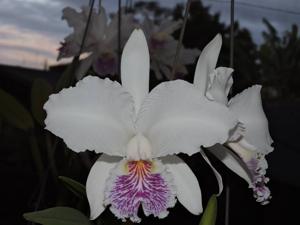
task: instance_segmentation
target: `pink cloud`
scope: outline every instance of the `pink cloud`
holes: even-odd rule
[[[23,65],[23,66],[39,68],[43,67],[45,60],[50,64],[56,64],[57,49],[59,45],[60,40],[37,33],[24,30],[19,30],[12,26],[0,26],[0,63],[4,64]]]

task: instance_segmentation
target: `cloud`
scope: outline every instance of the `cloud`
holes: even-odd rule
[[[50,64],[54,64],[57,55],[57,51],[58,43],[56,39],[52,37],[48,37],[42,34],[30,32],[30,31],[19,30],[13,26],[2,26],[0,29],[0,51],[1,53],[0,58],[0,62],[3,63],[17,64],[26,62],[29,65],[34,65],[38,67],[42,66],[46,58]]]
[[[2,63],[17,64],[26,62],[26,65],[31,65],[41,67],[46,58],[52,64],[56,62],[57,50],[59,43],[70,31],[66,23],[61,21],[61,11],[66,5],[70,5],[78,9],[79,7],[80,0],[65,1],[53,0],[52,1],[46,0],[2,0],[0,11],[0,62]]]
[[[61,36],[60,33],[65,33],[66,31],[65,25],[61,21],[61,10],[64,6],[53,1],[32,1],[24,0],[26,1],[17,0],[13,1],[7,0],[2,0],[0,11],[0,24],[5,25],[9,25],[14,26],[19,29],[25,30],[29,30],[33,32],[38,32],[42,34],[49,35]]]
[[[14,64],[23,63],[26,57],[27,65],[40,65],[40,62],[36,63],[32,61],[43,61],[46,57],[51,64],[56,62],[57,49],[61,40],[70,33],[71,29],[68,27],[66,22],[61,20],[62,13],[62,9],[67,6],[80,10],[80,6],[89,1],[77,0],[5,0],[1,0],[0,15],[0,48],[1,54],[0,59],[0,63],[10,63]],[[110,11],[114,10],[115,12],[117,6],[110,1],[104,1],[104,7]]]
[[[61,20],[61,12],[64,7],[69,6],[79,9],[81,5],[88,2],[88,0],[1,0],[0,15],[0,63],[23,63],[25,58],[29,65],[42,65],[45,58],[51,63],[55,63],[55,60],[59,43],[71,30],[67,25],[66,22]],[[246,0],[236,0],[236,18],[242,27],[246,27],[251,31],[255,41],[259,43],[262,41],[261,32],[266,29],[262,22],[262,18],[265,17],[281,32],[290,28],[292,23],[300,24],[300,16],[277,12],[258,8],[248,7],[243,5],[239,5],[238,2],[246,2]],[[299,0],[266,0],[262,1],[254,0],[250,4],[269,6],[280,9],[300,12],[300,7]],[[222,0],[203,0],[203,4],[211,6],[211,12],[215,13],[221,11],[221,21],[228,23],[230,18],[229,13],[229,4],[217,2]],[[117,10],[117,1],[101,1],[108,12],[113,12]],[[186,0],[163,0],[159,1],[162,6],[171,7],[179,3],[185,3]]]
[[[48,37],[42,34],[36,33],[32,33],[34,32],[24,30],[20,30],[12,26],[6,25],[8,26],[1,26],[0,29],[0,44],[5,45],[5,44],[10,45],[15,45],[19,46],[24,45],[25,42],[27,47],[38,48],[46,51],[46,50],[54,48],[54,49],[57,48],[56,38],[54,38],[50,36]]]

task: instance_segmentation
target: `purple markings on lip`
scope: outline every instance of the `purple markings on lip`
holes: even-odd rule
[[[152,173],[153,163],[150,161],[139,160],[141,161],[131,161],[127,162],[128,173],[125,175],[116,176],[116,177],[106,197],[107,201],[106,200],[107,205],[111,203],[110,209],[116,216],[124,221],[127,218],[134,222],[140,222],[141,220],[138,216],[138,210],[141,205],[146,216],[152,214],[157,217],[162,218],[168,215],[167,207],[173,207],[176,201],[174,192],[170,186],[167,178],[166,180],[166,171],[161,173]]]

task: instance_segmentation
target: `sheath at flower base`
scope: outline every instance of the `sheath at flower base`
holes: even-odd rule
[[[188,210],[194,214],[200,214],[202,210],[202,203],[200,187],[195,176],[189,168],[181,159],[174,155],[181,152],[191,155],[199,151],[199,146],[209,147],[217,143],[223,143],[228,139],[230,130],[236,125],[237,121],[225,106],[212,102],[201,96],[193,84],[180,80],[161,83],[149,93],[149,53],[145,37],[141,29],[137,29],[132,34],[124,48],[121,61],[121,74],[122,86],[117,82],[96,77],[89,76],[78,82],[75,87],[71,87],[51,96],[43,108],[47,111],[46,129],[63,139],[69,148],[76,152],[91,150],[102,154],[93,166],[88,177],[86,187],[91,213],[91,219],[97,218],[107,206],[116,216],[124,221],[128,218],[134,222],[140,222],[137,209],[142,208],[146,216],[151,215],[160,218],[167,216],[169,207],[173,207],[177,199]]]
[[[195,86],[201,90],[202,94],[207,96],[211,100],[227,106],[235,117],[236,116],[241,124],[240,124],[227,142],[226,145],[238,155],[246,165],[248,172],[243,169],[232,153],[220,145],[217,145],[210,149],[223,163],[249,183],[249,187],[253,189],[256,200],[262,204],[267,204],[271,196],[270,190],[265,186],[269,179],[265,176],[268,165],[265,156],[273,150],[272,143],[268,128],[268,122],[262,107],[260,92],[262,86],[255,85],[245,90],[231,99],[228,104],[227,96],[233,83],[231,75],[234,69],[222,67],[215,68],[222,43],[221,35],[217,35],[203,50],[197,65],[194,80]],[[236,134],[242,134],[241,136]]]
[[[118,55],[117,57],[118,45],[118,34],[117,32],[118,18],[115,14],[109,22],[104,8],[101,7],[98,12],[94,9],[92,12],[90,23],[82,51],[82,53],[88,53],[88,56],[80,61],[79,67],[76,72],[76,76],[79,81],[82,78],[92,65],[94,71],[101,77],[116,75],[117,71]],[[62,18],[66,20],[69,26],[74,29],[73,33],[67,36],[59,49],[58,59],[69,57],[73,57],[78,54],[87,22],[90,8],[87,6],[83,6],[81,12],[77,12],[73,8],[67,7],[63,9],[63,14]],[[129,14],[122,15],[121,45],[123,46],[134,28],[133,15]]]
[[[172,33],[180,28],[183,22],[180,20],[174,22],[169,19],[167,19],[158,25],[154,23],[155,22],[146,16],[141,26],[145,32],[149,46],[149,48],[151,59],[151,69],[154,73],[157,79],[160,80],[165,77],[168,81],[174,79],[172,73],[172,69],[176,52],[178,41],[173,38]],[[184,65],[193,64],[200,53],[198,49],[194,48],[192,49],[188,49],[182,46],[179,57],[178,62],[176,69],[176,77],[184,76],[188,73],[187,69]]]

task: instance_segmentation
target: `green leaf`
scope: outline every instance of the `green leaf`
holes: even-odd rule
[[[208,202],[207,206],[203,214],[199,225],[215,225],[217,216],[217,200],[216,195],[212,195]]]
[[[45,225],[91,225],[90,221],[89,220],[84,214],[77,210],[72,208],[66,207],[53,207],[55,208],[51,208],[39,211],[27,213],[23,214],[24,218],[29,221],[42,224]]]
[[[3,119],[11,124],[16,127],[23,130],[27,130],[34,127],[32,117],[26,108],[13,96],[4,91],[4,90],[0,89],[0,106],[1,104],[0,111],[0,115]]]
[[[39,79],[34,80],[33,85],[31,91],[31,110],[34,117],[38,123],[42,126],[44,126],[44,121],[46,116],[46,112],[43,110],[43,106],[48,99],[49,95],[53,92],[52,87],[46,80],[42,79],[39,78]]]
[[[85,186],[78,182],[68,177],[63,176],[59,176],[59,178],[63,183],[66,187],[67,188],[74,194],[78,197],[82,199],[86,199],[86,190]]]

